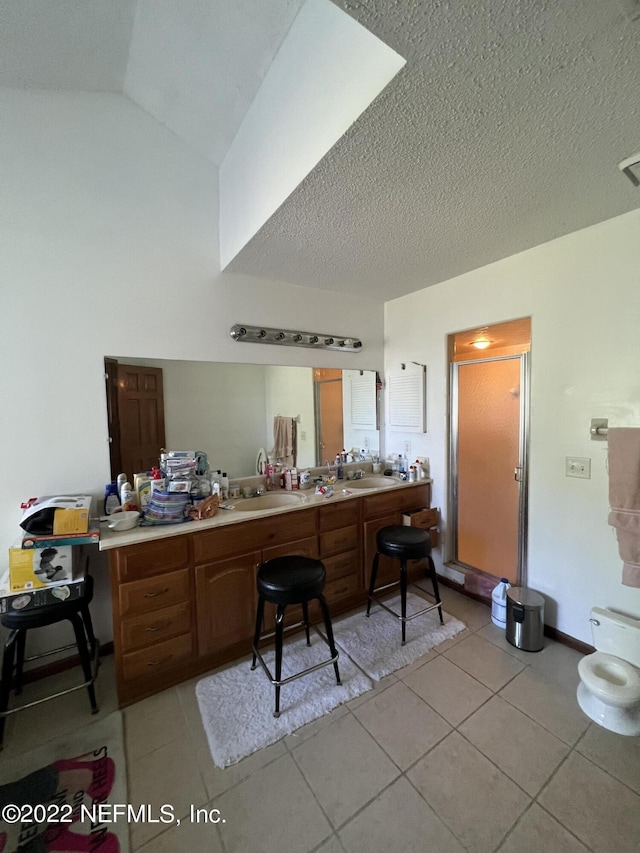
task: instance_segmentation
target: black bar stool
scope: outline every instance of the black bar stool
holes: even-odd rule
[[[341,684],[338,662],[339,654],[335,645],[329,609],[323,594],[326,576],[326,571],[322,561],[302,556],[283,556],[262,563],[257,574],[258,601],[251,670],[255,670],[258,659],[270,682],[275,686],[275,718],[280,716],[280,690],[281,686],[330,664],[334,666],[337,684]],[[286,678],[282,679],[282,660],[284,625],[284,615],[286,607],[295,604],[302,604],[303,622],[289,627],[288,631],[305,624],[307,646],[311,646],[310,635],[310,626],[330,648],[331,658]],[[258,649],[260,641],[275,636],[275,676],[271,673]],[[323,614],[326,637],[309,621],[308,602],[313,599],[318,599]],[[262,634],[265,600],[277,606],[275,631]]]
[[[388,612],[400,620],[402,624],[402,645],[406,645],[406,622],[437,608],[439,613],[441,624],[444,624],[435,567],[431,554],[431,540],[428,532],[417,527],[398,525],[392,525],[380,529],[376,535],[377,550],[372,565],[366,616],[369,617],[372,600],[377,603]],[[431,580],[436,603],[408,616],[406,612],[407,576],[407,560],[426,558],[428,566],[424,577]],[[376,580],[380,553],[400,560],[400,579],[376,589]],[[401,614],[397,613],[381,601],[375,594],[396,586],[399,584],[401,592]]]
[[[24,611],[15,610],[0,617],[0,623],[11,631],[4,645],[0,686],[0,750],[2,747],[6,717],[23,709],[74,691],[86,687],[89,697],[92,715],[98,712],[94,687],[98,667],[99,644],[94,634],[89,606],[93,596],[93,579],[88,574],[83,582],[83,592],[78,598]],[[8,710],[9,698],[14,676],[14,660],[17,651],[17,660],[15,668],[15,695],[22,693],[23,668],[25,660],[31,661],[69,649],[77,647],[85,680],[81,684]],[[76,642],[29,658],[25,658],[26,635],[28,630],[53,624],[68,619],[73,625]],[[88,638],[90,651],[87,646]]]

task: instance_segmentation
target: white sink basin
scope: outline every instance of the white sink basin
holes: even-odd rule
[[[388,488],[402,484],[404,481],[398,479],[393,477],[381,476],[371,476],[359,480],[345,481],[343,487],[350,490],[355,489],[369,489]]]
[[[306,501],[305,497],[292,494],[285,494],[278,493],[274,494],[267,494],[252,498],[244,499],[235,503],[235,509],[238,511],[250,511],[254,512],[258,511],[269,510],[284,507],[290,507],[300,505]]]

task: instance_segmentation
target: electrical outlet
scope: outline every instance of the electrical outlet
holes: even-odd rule
[[[370,442],[368,437],[363,438],[363,449],[368,452],[370,449]]]
[[[411,455],[411,442],[409,441],[405,441],[404,444],[404,454],[405,458],[409,458]]]
[[[591,458],[573,457],[566,457],[565,476],[579,478],[590,479],[591,475]]]

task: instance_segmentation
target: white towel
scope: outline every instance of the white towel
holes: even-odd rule
[[[608,522],[616,531],[620,556],[623,561],[623,585],[640,587],[640,428],[617,428],[609,429],[608,436],[609,501],[610,507]]]
[[[292,418],[277,416],[274,419],[274,444],[272,455],[275,460],[288,467],[295,466],[295,445],[294,422]]]

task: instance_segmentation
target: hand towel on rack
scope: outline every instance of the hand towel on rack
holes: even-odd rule
[[[615,530],[619,548],[619,554],[623,562],[622,584],[640,588],[640,428],[609,428],[608,437],[609,502],[610,506],[608,522]]]
[[[275,416],[273,425],[274,437],[273,457],[279,462],[289,467],[295,466],[295,442],[294,419],[280,416]]]

